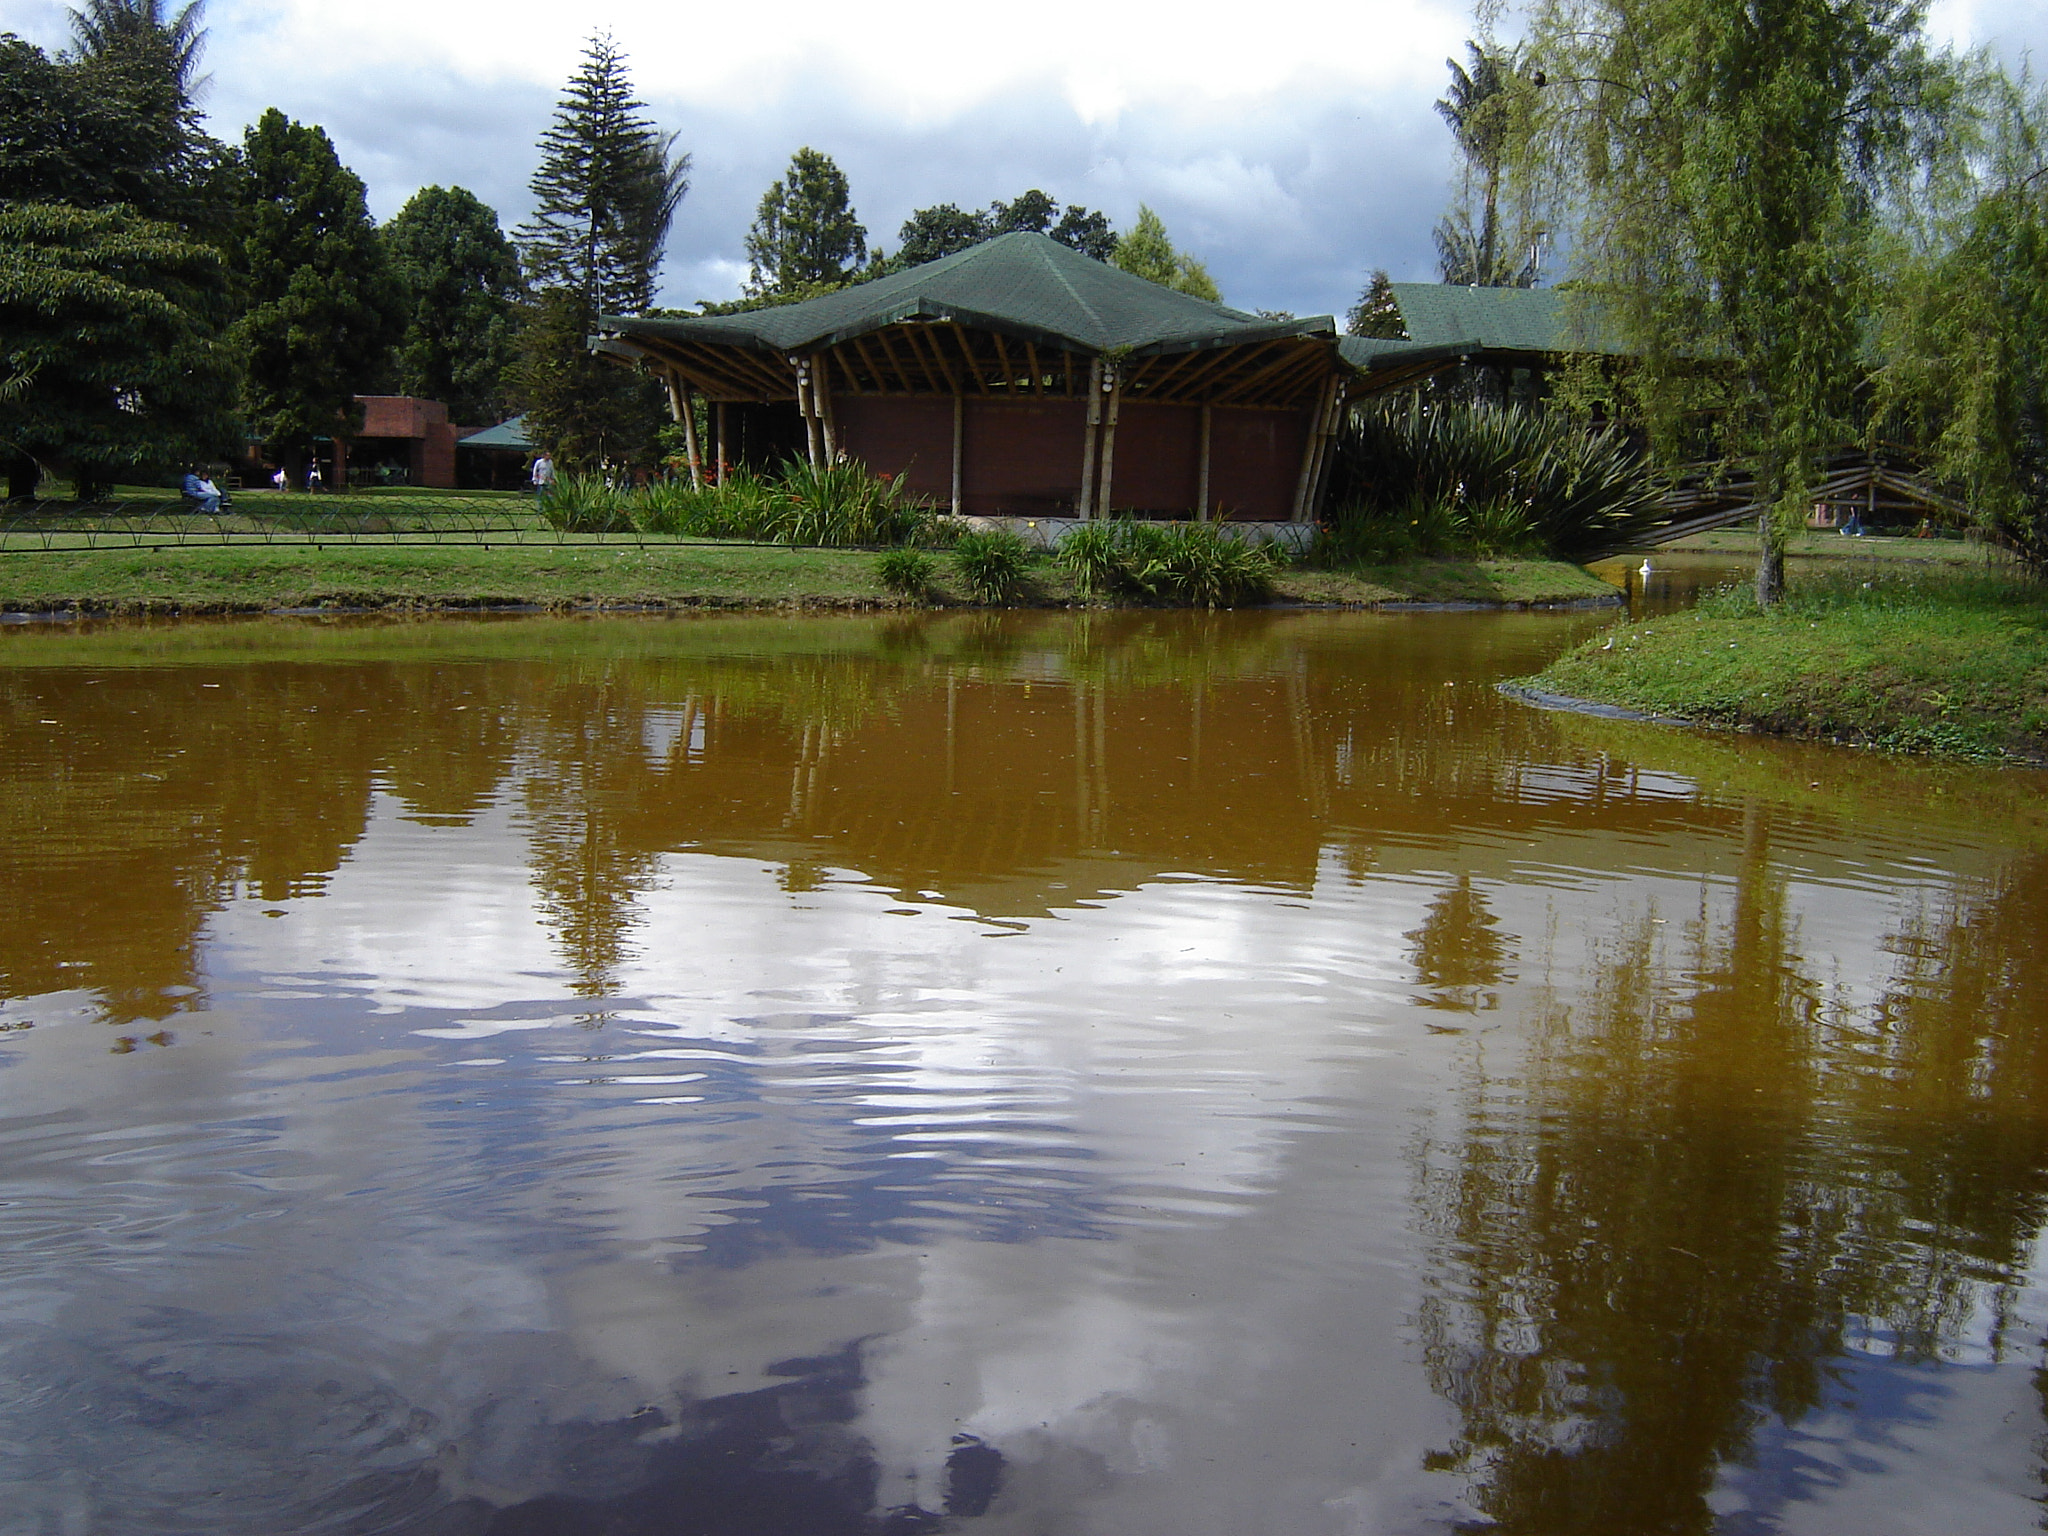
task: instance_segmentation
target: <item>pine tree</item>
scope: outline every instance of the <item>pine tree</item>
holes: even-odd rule
[[[661,258],[673,217],[688,188],[689,156],[675,152],[675,135],[659,133],[632,94],[626,60],[607,34],[594,34],[539,145],[542,161],[530,184],[537,201],[536,217],[518,231],[521,254],[535,295],[525,310],[511,381],[532,435],[564,469],[593,469],[606,462],[637,464],[652,461],[661,406],[654,382],[592,357],[586,342],[605,314],[638,315],[653,307]]]
[[[534,219],[517,233],[530,281],[538,288],[564,288],[578,294],[591,314],[640,315],[653,306],[660,263],[673,217],[688,188],[689,155],[675,153],[675,134],[662,135],[642,113],[644,105],[633,97],[626,59],[607,34],[597,33],[587,44],[582,65],[569,81],[552,122],[540,139],[541,163],[529,184],[537,205]]]
[[[844,284],[867,260],[866,231],[853,213],[847,179],[829,156],[805,146],[795,153],[784,177],[771,184],[759,204],[756,220],[745,241],[751,270],[746,292],[756,297],[836,287]]]
[[[362,181],[340,163],[324,130],[291,121],[273,107],[247,132],[243,157],[248,195],[241,263],[250,306],[235,330],[247,363],[246,398],[251,424],[272,451],[295,463],[319,436],[346,436],[362,418],[354,397],[381,384],[404,323],[403,295],[366,207]]]
[[[1121,270],[1195,297],[1220,303],[1221,294],[1201,263],[1177,251],[1168,237],[1162,220],[1149,207],[1141,205],[1138,220],[1131,230],[1118,240],[1112,262]]]
[[[1374,269],[1356,304],[1348,311],[1346,331],[1354,336],[1390,339],[1407,339],[1405,322],[1394,294],[1389,275],[1384,269]]]
[[[524,292],[517,255],[492,210],[465,189],[431,186],[418,192],[383,230],[384,241],[407,296],[408,320],[397,358],[398,386],[403,393],[445,401],[457,422],[494,422],[502,414],[505,372],[513,361],[517,305]]]

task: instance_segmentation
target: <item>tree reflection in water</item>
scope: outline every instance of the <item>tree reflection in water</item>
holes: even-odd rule
[[[1552,1007],[1521,1061],[1472,1057],[1459,1138],[1423,1148],[1418,1198],[1432,1253],[1420,1326],[1431,1383],[1458,1411],[1460,1432],[1430,1463],[1465,1475],[1486,1530],[1530,1536],[1637,1536],[1719,1529],[1710,1494],[1770,1422],[1793,1424],[1822,1407],[1852,1350],[1920,1363],[1954,1355],[1975,1318],[1987,1317],[1992,1357],[2037,1343],[2007,1338],[2009,1316],[2044,1214],[2048,1053],[2038,1024],[2048,971],[2038,939],[2048,921],[2048,863],[2035,857],[1906,925],[1891,942],[1904,962],[1875,1009],[1852,1009],[1831,998],[1799,944],[1767,811],[1751,806],[1732,892],[1704,888],[1682,965],[1659,964],[1657,920],[1644,915],[1602,946],[1592,995]],[[1501,1092],[1498,1075],[1519,1073],[1519,1092]]]

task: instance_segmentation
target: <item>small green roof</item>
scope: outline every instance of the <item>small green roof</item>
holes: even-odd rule
[[[1335,335],[1335,322],[1328,316],[1276,322],[1176,292],[1082,255],[1042,234],[1014,231],[945,258],[810,300],[732,315],[663,318],[601,317],[599,325],[607,331],[795,354],[833,345],[905,321],[949,321],[1089,354],[1123,351],[1158,353],[1188,351],[1294,335]]]
[[[1581,308],[1572,292],[1555,289],[1489,287],[1420,283],[1391,284],[1410,339],[1415,345],[1462,345],[1474,350],[1558,353],[1618,353],[1624,350],[1612,336],[1603,336],[1602,318],[1597,309]]]
[[[525,430],[525,415],[521,414],[493,426],[465,436],[458,440],[458,446],[466,447],[527,450],[535,446]]]

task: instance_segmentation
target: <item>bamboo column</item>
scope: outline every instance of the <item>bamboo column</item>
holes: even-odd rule
[[[1197,520],[1204,522],[1210,520],[1211,453],[1213,406],[1205,402],[1200,410],[1197,504]]]
[[[832,413],[831,394],[831,364],[829,352],[816,355],[811,375],[814,410],[818,418],[826,464],[835,463],[838,458],[836,426]]]
[[[715,468],[716,483],[722,485],[729,462],[729,440],[726,402],[720,400],[715,405],[712,425],[714,433],[713,461]]]
[[[1092,360],[1088,388],[1088,404],[1084,428],[1084,449],[1081,486],[1076,508],[1077,516],[1083,519],[1092,518],[1095,469],[1096,431],[1100,418],[1102,366],[1101,359]]]
[[[1098,516],[1106,518],[1110,515],[1116,430],[1120,412],[1121,386],[1121,368],[1113,367],[1109,370],[1110,384],[1109,397],[1103,433],[1098,494]]]
[[[808,462],[814,466],[819,465],[822,449],[821,430],[812,397],[812,381],[808,362],[799,360],[796,369],[797,404],[805,425]]]
[[[696,403],[694,390],[686,384],[681,389],[681,413],[692,488],[701,491],[704,486],[702,451],[696,424]]]
[[[1334,454],[1335,442],[1343,419],[1347,398],[1347,390],[1343,380],[1338,380],[1334,385],[1315,473],[1310,489],[1309,500],[1305,510],[1306,520],[1313,521],[1319,511]]]
[[[1334,375],[1319,392],[1303,453],[1296,491],[1289,520],[1298,523],[1305,520],[1305,511],[1323,440],[1323,427],[1337,383]]]
[[[951,475],[951,512],[956,518],[962,514],[963,504],[964,396],[956,390],[953,396]]]

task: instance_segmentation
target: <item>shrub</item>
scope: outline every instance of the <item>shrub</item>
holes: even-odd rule
[[[1053,563],[1070,574],[1079,593],[1084,596],[1101,595],[1113,590],[1124,577],[1122,524],[1109,521],[1087,521],[1070,528],[1059,541],[1052,556]]]
[[[1003,530],[974,530],[960,535],[953,545],[951,556],[955,568],[970,595],[978,601],[986,603],[1002,602],[1015,596],[1021,588],[1031,555],[1029,548],[1016,534]]]
[[[1350,413],[1337,439],[1331,495],[1334,511],[1317,546],[1323,558],[1386,560],[1418,555],[1537,553],[1581,560],[1627,544],[1632,536],[1665,519],[1659,485],[1643,457],[1611,429],[1587,430],[1561,414],[1412,398],[1401,402],[1367,404]]]
[[[1281,561],[1269,547],[1248,542],[1224,533],[1217,525],[1203,523],[1171,526],[1132,524],[1129,571],[1131,581],[1147,594],[1210,606],[1228,606],[1266,596]]]
[[[632,523],[627,496],[616,490],[599,475],[563,474],[550,486],[542,502],[542,514],[550,525],[561,531],[587,534],[631,531]]]
[[[783,466],[774,513],[766,520],[765,536],[781,543],[842,546],[903,544],[912,540],[929,520],[927,509],[905,499],[900,477],[872,475],[856,460],[817,465],[794,459]]]
[[[899,548],[884,552],[877,560],[877,576],[885,589],[909,597],[922,597],[930,591],[936,572],[936,562],[932,556],[920,550],[908,548]]]

